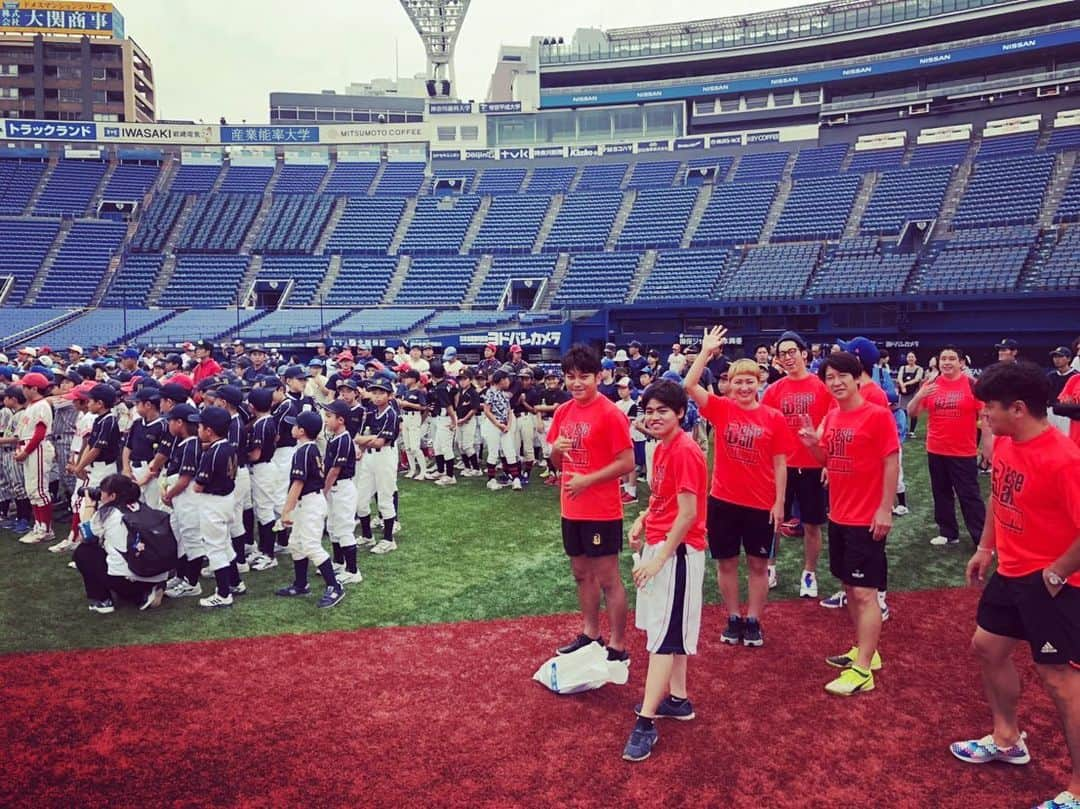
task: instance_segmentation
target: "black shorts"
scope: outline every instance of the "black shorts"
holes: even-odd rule
[[[571,557],[581,556],[600,557],[620,554],[623,544],[623,524],[621,520],[596,521],[574,520],[562,518],[562,534],[565,553]]]
[[[828,542],[830,562],[830,573],[847,586],[884,589],[887,584],[886,538],[879,541],[874,539],[869,528],[865,526],[858,527],[842,525],[829,521],[828,526]]]
[[[794,503],[798,502],[801,523],[813,525],[824,525],[827,521],[826,489],[821,480],[822,469],[818,468],[802,468],[788,467],[784,512],[786,518],[792,518]]]
[[[707,530],[710,552],[713,559],[720,560],[738,557],[742,548],[749,557],[769,558],[773,544],[773,527],[770,522],[768,511],[735,504],[709,496],[707,502]]]
[[[1031,648],[1034,661],[1038,664],[1057,665],[1070,664],[1080,670],[1080,588],[1066,584],[1055,598],[1051,596],[1044,583],[1042,570],[1020,577],[1007,577],[995,572],[985,586],[978,606],[977,623],[982,629],[993,634],[1027,641]]]

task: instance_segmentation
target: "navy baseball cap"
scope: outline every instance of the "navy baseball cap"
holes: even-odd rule
[[[254,388],[248,395],[248,400],[254,408],[262,412],[267,412],[271,408],[273,400],[272,397],[272,391],[268,388]]]
[[[310,375],[304,367],[295,365],[287,367],[283,373],[284,379],[307,379]]]
[[[176,420],[183,421],[187,423],[199,423],[200,417],[196,408],[191,405],[182,402],[174,406],[166,415],[167,420]]]
[[[286,416],[284,420],[290,424],[294,424],[304,430],[307,436],[313,439],[317,437],[322,427],[322,420],[318,414],[312,411],[305,411],[295,416]]]
[[[169,399],[177,403],[182,403],[187,401],[189,394],[187,390],[179,384],[171,382],[161,386],[160,391],[161,398]]]
[[[110,385],[103,383],[99,383],[92,388],[88,393],[88,399],[100,401],[109,407],[115,404],[116,398],[116,392]]]
[[[271,390],[284,387],[282,382],[278,377],[271,375],[263,376],[260,381],[264,388]]]
[[[243,401],[243,395],[241,391],[238,387],[231,385],[224,385],[217,390],[216,397],[226,402],[233,407],[239,407]]]
[[[151,386],[146,386],[137,391],[134,398],[136,402],[147,402],[160,403],[161,398],[161,393],[159,389]]]
[[[127,348],[122,352],[121,357],[123,359],[138,359],[140,355],[139,351],[134,348]]]
[[[1003,338],[1002,340],[995,344],[994,348],[998,350],[1019,350],[1019,344],[1014,338]]]
[[[348,416],[351,410],[350,406],[342,400],[334,400],[325,407],[325,410],[337,416]]]
[[[674,382],[681,385],[684,381],[677,371],[669,370],[664,373],[661,377],[662,381],[663,380]]]
[[[231,417],[227,410],[220,407],[212,406],[204,409],[198,415],[199,423],[214,431],[219,436],[226,436],[229,424]]]
[[[390,381],[382,377],[376,377],[369,381],[367,385],[368,390],[380,390],[388,393],[392,393],[392,387]]]
[[[337,380],[335,388],[340,388],[345,387],[354,390],[358,390],[358,384],[356,379],[349,377],[351,378],[344,378]]]

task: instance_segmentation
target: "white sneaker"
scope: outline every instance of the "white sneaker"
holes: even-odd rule
[[[882,591],[878,591],[877,596],[878,603],[881,613],[882,621],[884,622],[889,620],[890,616],[890,611],[886,599],[886,593]]]
[[[396,519],[394,525],[392,532],[392,536],[396,536],[400,533],[401,529],[401,523],[400,519]]]
[[[335,575],[339,575],[346,570],[344,563],[332,563],[332,568],[335,574]]]
[[[800,598],[818,598],[818,586],[815,573],[813,572],[804,570],[800,582],[800,590],[799,594]]]
[[[242,573],[246,573],[250,572],[250,562],[245,562],[243,563],[238,563],[237,566],[238,572]]]
[[[39,525],[35,525],[31,531],[19,538],[18,542],[25,544],[37,544],[43,541],[46,535],[44,528]]]
[[[498,481],[496,478],[493,478],[488,481],[487,486],[488,489],[494,491],[500,490],[503,486]]]
[[[367,549],[369,550],[374,547],[377,543],[373,538],[357,537],[357,547],[360,549]]]
[[[343,585],[348,584],[358,584],[362,582],[363,578],[359,570],[354,573],[344,570],[335,574],[339,583]]]
[[[775,565],[770,565],[768,568],[768,585],[769,589],[775,589],[778,585],[777,574]]]
[[[511,485],[512,490],[517,491],[521,491],[523,488],[522,482],[520,478],[514,478]]]
[[[249,566],[250,570],[261,572],[278,566],[278,559],[260,554],[251,559]]]
[[[199,600],[199,606],[206,608],[218,608],[231,607],[234,603],[232,594],[222,597],[215,591],[210,596]]]
[[[76,545],[70,538],[66,538],[49,547],[48,550],[52,553],[61,553],[67,551],[73,550]]]
[[[383,555],[391,552],[397,550],[397,545],[395,541],[388,541],[384,539],[380,541],[369,551],[374,554]]]
[[[379,529],[383,527],[383,522],[381,516],[374,515],[372,518],[371,524],[373,529]]]
[[[959,538],[952,539],[939,535],[930,540],[930,544],[933,546],[943,546],[957,544],[959,543]]]
[[[905,516],[909,514],[909,510],[906,506],[902,505],[896,505],[892,510],[892,514],[895,516]]]
[[[446,475],[440,474],[437,470],[433,470],[425,473],[422,479],[430,481],[436,481],[440,479]]]
[[[201,584],[190,585],[186,580],[182,580],[181,582],[173,587],[166,590],[165,595],[170,598],[196,597],[201,596],[202,592]]]
[[[445,486],[456,485],[457,481],[455,477],[446,476],[444,475],[435,481],[436,486]]]

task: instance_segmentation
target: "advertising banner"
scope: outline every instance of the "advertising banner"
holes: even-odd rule
[[[112,3],[64,2],[57,0],[4,0],[0,9],[0,33],[17,33],[83,35],[93,37],[124,38],[123,18],[115,9]]]
[[[479,105],[479,112],[487,114],[510,113],[518,113],[522,112],[522,104],[519,100],[509,102],[481,102]]]

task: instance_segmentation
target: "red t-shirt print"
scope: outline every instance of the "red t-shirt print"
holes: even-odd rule
[[[656,449],[653,466],[653,480],[645,528],[646,543],[652,545],[664,543],[678,515],[678,495],[682,493],[694,493],[697,503],[695,519],[684,539],[685,544],[702,552],[706,546],[706,498],[708,486],[706,462],[701,449],[687,433],[679,431],[669,445],[661,444]]]
[[[994,438],[991,482],[991,514],[994,524],[999,573],[1005,576],[1018,577],[1042,570],[1058,559],[1080,534],[1080,448],[1056,428],[1049,427],[1037,437],[1025,442],[1017,442],[1006,436]],[[1080,572],[1068,578],[1070,586],[1080,586]]]
[[[884,480],[884,459],[900,450],[895,422],[888,409],[864,401],[861,406],[851,411],[835,410],[828,414],[823,425],[823,444],[826,450],[829,485],[830,520],[839,524],[858,527],[868,527],[882,500]]]
[[[953,381],[940,376],[935,380],[936,392],[922,401],[922,408],[928,412],[927,451],[935,454],[956,457],[974,457],[977,453],[976,437],[979,417],[983,405],[973,394],[971,380],[964,374]]]
[[[556,409],[547,436],[548,443],[553,443],[560,437],[570,437],[574,445],[565,455],[562,467],[564,481],[568,481],[570,475],[590,474],[607,466],[623,451],[632,448],[631,438],[626,427],[626,417],[615,404],[602,395],[583,406],[572,400],[565,402]],[[623,515],[619,479],[614,478],[594,485],[577,498],[571,498],[564,484],[561,489],[561,513],[565,519],[597,521],[621,520]]]
[[[818,376],[810,375],[800,380],[785,377],[766,387],[761,403],[780,411],[786,421],[791,441],[787,464],[790,468],[807,468],[818,469],[822,466],[813,456],[797,436],[803,425],[803,416],[808,415],[815,429],[820,426],[826,414],[838,405]]]
[[[716,443],[714,452],[712,481],[710,493],[714,498],[739,505],[761,510],[770,510],[776,498],[776,485],[773,461],[775,455],[786,455],[793,447],[786,419],[777,409],[764,405],[745,411],[734,400],[710,394],[701,414],[716,428]]]

